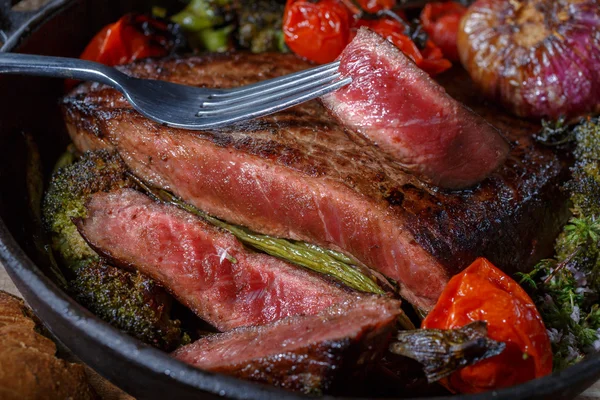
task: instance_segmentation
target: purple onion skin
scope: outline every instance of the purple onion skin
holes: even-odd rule
[[[478,0],[471,6],[461,22],[458,37],[458,48],[462,64],[485,94],[502,104],[518,116],[538,119],[542,118],[555,120],[561,117],[572,119],[591,113],[600,112],[600,0]]]

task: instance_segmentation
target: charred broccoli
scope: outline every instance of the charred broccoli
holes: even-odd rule
[[[95,153],[88,153],[75,163],[59,169],[53,176],[43,204],[43,212],[45,225],[51,236],[52,247],[65,265],[70,266],[83,259],[97,259],[98,255],[90,248],[78,232],[71,219],[85,217],[85,202],[90,195],[99,191],[107,191],[132,185],[121,162],[113,155],[105,151]]]
[[[585,121],[574,129],[574,135],[577,144],[574,153],[576,159],[576,163],[573,169],[573,180],[568,184],[568,188],[571,192],[575,210],[575,215],[580,216],[600,216],[600,118],[596,118]]]
[[[534,297],[546,324],[554,351],[555,369],[562,369],[582,359],[584,355],[593,350],[600,350],[600,307],[598,302],[600,290],[600,118],[588,118],[573,128],[561,127],[560,132],[554,128],[543,136],[552,137],[557,131],[562,139],[553,142],[564,144],[570,141],[574,147],[575,164],[572,168],[572,179],[564,186],[570,193],[573,217],[564,228],[555,245],[555,259],[541,261],[530,274],[522,275],[522,283],[528,283],[534,290]]]
[[[131,273],[111,266],[102,260],[85,259],[76,263],[74,279],[69,282],[69,287],[75,299],[81,304],[85,305],[94,314],[110,324],[126,331],[141,340],[156,347],[170,351],[180,344],[186,344],[188,337],[182,337],[179,321],[174,321],[170,319],[172,299],[166,292],[149,278],[139,273]]]
[[[50,234],[52,247],[61,263],[66,269],[69,289],[74,298],[99,317],[145,342],[169,351],[179,345],[183,338],[179,321],[169,319],[172,298],[149,278],[139,274],[120,270],[107,264],[95,251],[88,246],[75,227],[71,219],[85,217],[85,204],[90,195],[99,191],[107,191],[134,185],[117,155],[104,151],[87,153],[76,162],[58,169],[53,176],[43,204],[43,214],[45,226]]]

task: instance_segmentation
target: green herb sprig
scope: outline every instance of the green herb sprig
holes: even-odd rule
[[[575,164],[572,169],[572,178],[564,187],[570,194],[572,217],[561,233],[555,245],[555,258],[539,262],[529,274],[520,274],[520,281],[526,287],[530,288],[546,325],[553,346],[555,370],[561,370],[579,361],[591,351],[600,349],[600,308],[599,304],[600,280],[600,120],[596,118],[588,118],[575,127],[567,127],[561,121],[557,124],[545,124],[543,131],[538,137],[548,144],[555,146],[568,145],[574,147]]]

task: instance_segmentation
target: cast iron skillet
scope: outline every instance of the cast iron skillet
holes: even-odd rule
[[[58,80],[26,77],[0,76],[0,196],[0,259],[21,293],[54,335],[84,362],[108,379],[138,399],[162,399],[166,398],[189,399],[226,397],[237,399],[294,399],[302,397],[281,390],[195,369],[170,358],[167,354],[147,346],[104,323],[74,301],[47,276],[47,263],[33,244],[37,234],[30,209],[25,182],[25,167],[29,159],[22,133],[30,133],[39,147],[46,176],[50,173],[53,164],[68,142],[57,107],[57,100],[63,92],[63,83]],[[1,50],[64,56],[77,56],[92,36],[105,24],[115,20],[127,11],[147,9],[149,2],[141,0],[122,1],[112,0],[53,0],[37,12],[11,12],[11,0],[0,0],[0,41],[5,43]],[[461,398],[476,400],[489,398],[517,400],[522,399],[572,399],[600,377],[600,356],[594,355],[568,370],[512,388]],[[437,399],[452,400],[458,397],[445,397]]]

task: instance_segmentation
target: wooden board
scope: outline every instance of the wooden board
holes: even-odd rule
[[[111,384],[105,381],[95,373],[91,383],[99,393],[103,393],[102,398],[104,400],[123,399],[130,398],[130,397],[117,390],[113,389]],[[3,266],[0,264],[0,289],[16,295],[19,295],[16,288],[8,276]],[[600,399],[600,380],[598,382],[576,399],[578,400],[593,400]]]
[[[86,373],[90,384],[99,395],[102,400],[136,400],[131,397],[107,381],[88,367],[86,367]],[[0,263],[0,290],[19,296],[20,296],[18,291],[6,272],[3,266]],[[69,354],[63,355],[61,349],[61,357],[67,359],[71,362],[81,362],[73,356]]]
[[[16,295],[20,297],[17,289],[12,282],[5,270],[4,268],[0,263],[0,290],[5,291],[14,295]]]

